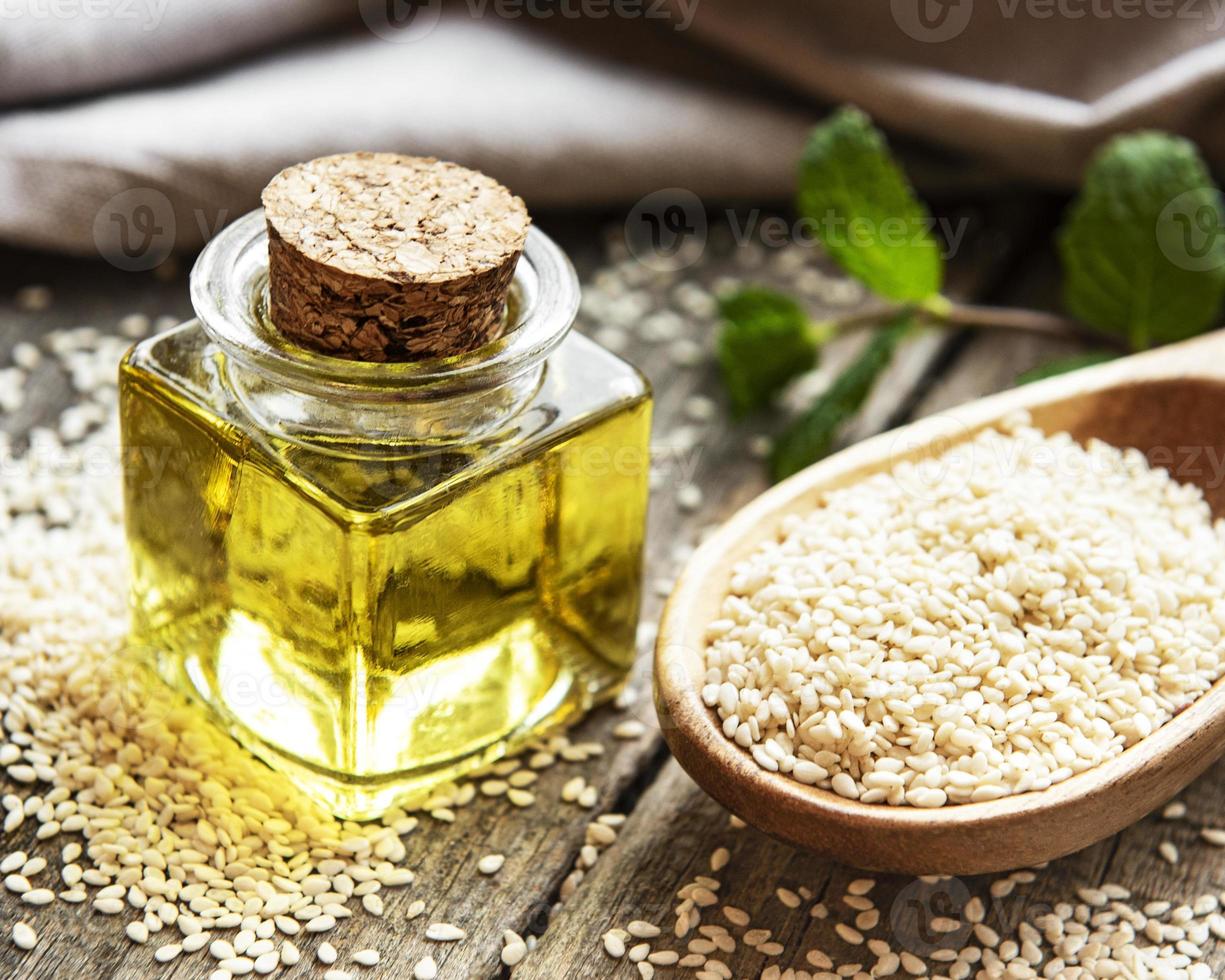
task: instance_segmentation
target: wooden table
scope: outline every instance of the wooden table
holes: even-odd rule
[[[787,951],[772,960],[742,945],[725,958],[737,977],[757,977],[768,963],[805,969],[804,951],[815,945],[848,958],[854,951],[832,935],[832,921],[809,918],[806,905],[793,911],[773,897],[780,886],[836,896],[855,871],[793,850],[749,829],[732,829],[727,813],[705,796],[671,760],[653,726],[641,739],[615,740],[610,733],[628,714],[606,707],[584,721],[571,737],[606,745],[604,757],[584,764],[559,764],[539,779],[536,806],[525,811],[479,797],[450,825],[429,820],[407,840],[417,883],[390,896],[382,920],[358,914],[328,937],[347,952],[371,945],[383,952],[383,965],[360,975],[402,977],[428,951],[440,962],[440,978],[505,976],[498,958],[504,928],[540,937],[538,946],[513,973],[528,980],[638,976],[628,961],[615,962],[602,951],[600,934],[638,918],[658,923],[669,935],[676,889],[707,871],[714,848],[729,847],[732,861],[720,874],[722,900],[752,911],[755,926],[770,928]],[[1197,828],[1217,818],[1225,801],[1225,778],[1218,769],[1185,793],[1189,816],[1178,823],[1153,817],[1109,840],[1058,862],[992,910],[1005,927],[1073,895],[1075,887],[1113,881],[1129,886],[1140,899],[1187,900],[1225,884],[1225,854],[1198,841]],[[90,323],[109,331],[126,312],[188,316],[185,277],[122,273],[100,263],[0,252],[0,366],[17,340],[36,339],[50,328]],[[762,423],[734,425],[719,417],[705,426],[692,451],[670,456],[652,498],[644,623],[655,622],[678,559],[703,529],[764,489],[763,466],[745,448]],[[910,342],[879,387],[848,438],[856,438],[1011,385],[1018,372],[1077,347],[1020,334],[973,335],[933,332]],[[971,218],[971,230],[951,263],[950,290],[968,299],[1030,305],[1052,303],[1054,277],[1049,243],[1058,208],[1046,198],[1019,198],[960,207],[951,213]],[[0,893],[0,936],[18,917],[34,921],[43,939],[33,953],[21,953],[0,939],[0,977],[204,977],[215,964],[201,953],[164,966],[154,963],[151,946],[137,947],[124,938],[120,921],[61,903],[36,911]],[[722,396],[711,359],[693,368],[676,368],[658,346],[635,340],[624,353],[653,379],[657,396],[655,440],[663,446],[687,420],[685,402],[694,394]],[[970,879],[922,893],[907,879],[882,879],[873,894],[885,914],[881,933],[899,949],[922,941],[924,918],[939,913],[944,892],[985,894],[990,880]],[[50,363],[39,371],[36,396],[0,425],[16,435],[53,418],[69,397],[65,380]],[[603,813],[628,814],[616,843],[604,850],[577,888],[564,884],[576,866],[588,822]],[[600,224],[593,219],[561,221],[542,216],[539,223],[560,237],[584,274],[600,259]],[[726,275],[770,281],[771,268],[745,270],[729,249],[692,274],[709,284]],[[21,313],[11,303],[16,288],[31,282],[49,283],[56,299],[47,313]],[[599,789],[599,803],[590,811],[559,801],[561,784],[579,774]],[[465,942],[445,946],[424,940],[424,924],[432,920],[460,923],[470,934]],[[645,648],[632,687],[640,696],[628,715],[652,723]],[[685,464],[704,493],[698,511],[683,514],[675,500]],[[493,878],[475,873],[476,859],[495,850],[508,856],[505,867]],[[20,834],[3,846],[44,853],[57,868],[60,841],[35,846]],[[1169,839],[1185,857],[1173,868],[1156,855],[1156,843]],[[415,896],[427,900],[427,914],[409,923],[403,910]],[[309,954],[291,975],[322,976],[323,968]],[[828,353],[831,364],[848,357],[856,341],[848,339]],[[1211,953],[1215,973],[1225,970],[1225,952]],[[693,976],[693,972],[661,967],[660,976]]]

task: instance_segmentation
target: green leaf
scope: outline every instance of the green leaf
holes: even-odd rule
[[[1119,356],[1116,352],[1096,351],[1057,359],[1037,366],[1017,376],[1016,385],[1022,385],[1067,373],[1115,359]]]
[[[805,312],[795,300],[783,294],[761,287],[751,286],[721,298],[720,307],[723,323],[718,340],[718,356],[723,378],[731,399],[733,413],[738,417],[768,405],[788,381],[813,367],[818,359],[818,338]]]
[[[1089,163],[1081,193],[1070,208],[1057,241],[1064,271],[1064,302],[1070,314],[1103,331],[1124,336],[1135,350],[1199,334],[1216,322],[1225,291],[1225,221],[1220,195],[1195,147],[1189,141],[1158,132],[1141,132],[1112,139]]]
[[[900,302],[919,302],[941,291],[944,262],[932,233],[929,213],[913,192],[906,177],[889,152],[884,138],[863,112],[847,106],[814,129],[804,149],[800,165],[797,205],[800,214],[813,224],[816,235],[839,266],[881,296]]]
[[[912,318],[904,314],[877,331],[864,349],[833,383],[786,431],[776,443],[770,462],[772,477],[777,481],[793,474],[828,454],[841,426],[857,413],[866,401],[877,379],[890,363],[898,343],[911,327]]]

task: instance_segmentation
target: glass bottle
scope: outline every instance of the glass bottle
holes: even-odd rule
[[[367,363],[318,354],[287,341],[269,321],[267,230],[259,210],[230,225],[205,248],[192,271],[191,294],[197,318],[134,346],[120,366],[120,395],[135,648],[149,651],[160,677],[205,702],[242,743],[335,813],[348,818],[374,817],[395,802],[496,759],[577,716],[622,685],[633,659],[648,479],[649,388],[637,370],[571,329],[580,297],[575,273],[559,247],[533,227],[515,272],[503,337],[469,354],[407,363]]]

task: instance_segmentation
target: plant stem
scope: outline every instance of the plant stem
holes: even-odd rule
[[[1014,330],[1065,339],[1078,339],[1097,345],[1129,350],[1123,338],[1094,330],[1078,320],[1057,314],[1026,309],[967,304],[953,302],[947,308],[943,316],[936,318],[949,325]]]
[[[961,303],[940,295],[918,304],[915,308],[924,321],[938,326],[961,327],[1014,331],[1056,338],[1080,340],[1097,346],[1126,351],[1130,349],[1123,338],[1101,333],[1074,319],[1054,313],[1025,309]],[[811,325],[812,336],[817,343],[867,327],[874,327],[907,310],[905,305],[880,305],[836,319],[817,321]]]

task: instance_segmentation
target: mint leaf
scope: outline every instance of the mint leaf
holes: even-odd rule
[[[865,348],[820,397],[791,426],[776,443],[770,460],[771,474],[775,481],[782,480],[827,455],[841,426],[858,412],[865,402],[877,379],[889,365],[897,345],[912,325],[911,316],[905,315],[895,319],[876,332]]]
[[[1216,321],[1225,291],[1225,221],[1221,197],[1195,147],[1189,141],[1158,132],[1143,132],[1115,138],[1096,154],[1088,166],[1081,193],[1070,208],[1057,240],[1064,271],[1064,302],[1070,314],[1103,331],[1123,335],[1135,350],[1200,334]]]
[[[724,321],[718,339],[718,358],[725,384],[731,399],[733,414],[739,417],[769,404],[788,381],[813,367],[818,360],[818,340],[803,309],[790,297],[763,287],[745,287],[720,299],[720,313]]]
[[[1017,386],[1056,376],[1115,359],[1119,356],[1116,352],[1096,351],[1057,359],[1037,366],[1018,375],[1016,382]]]
[[[939,293],[943,280],[943,259],[931,231],[930,214],[914,194],[907,179],[890,154],[884,138],[862,111],[846,106],[813,130],[801,157],[797,206],[800,214],[814,224],[816,235],[839,266],[880,295],[899,302],[918,302]]]

